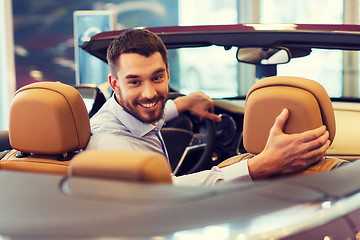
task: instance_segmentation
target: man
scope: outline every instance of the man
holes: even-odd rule
[[[111,72],[108,79],[114,94],[91,120],[92,135],[87,149],[113,149],[157,152],[167,157],[166,149],[160,133],[163,123],[177,116],[179,112],[188,111],[203,118],[208,118],[215,121],[221,121],[220,117],[212,113],[215,105],[212,100],[202,92],[198,92],[172,100],[167,100],[170,77],[167,52],[162,40],[155,34],[143,29],[133,29],[125,32],[111,43],[108,49],[107,57]],[[223,168],[214,167],[210,170],[173,178],[175,184],[214,184],[220,182],[240,181],[262,179],[275,174],[285,174],[300,171],[321,159],[330,145],[329,134],[324,126],[303,133],[290,135],[284,134],[282,130],[288,117],[288,110],[284,109],[276,119],[270,133],[266,146],[261,153],[246,161],[242,161]]]

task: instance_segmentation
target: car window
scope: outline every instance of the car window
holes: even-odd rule
[[[359,80],[350,79],[348,74],[353,75],[350,71],[349,66],[344,60],[346,61],[341,50],[326,50],[314,49],[310,56],[303,58],[292,59],[290,63],[278,66],[278,75],[288,75],[309,78],[317,81],[323,85],[331,97],[358,97],[358,90],[351,85]],[[343,24],[345,11],[343,1],[320,0],[316,1],[308,0],[297,0],[293,1],[279,0],[261,0],[260,9],[260,23],[295,23],[318,24],[322,23],[327,24]],[[358,57],[353,52],[349,58]],[[321,13],[314,9],[321,9]],[[276,7],[283,6],[283,8]]]
[[[286,76],[293,76],[302,77],[314,80],[320,83],[327,91],[330,97],[342,97],[343,89],[343,83],[342,65],[343,59],[341,50],[331,50],[313,49],[310,55],[305,57],[299,58],[294,58],[287,64],[278,65],[277,70],[277,75]]]
[[[278,65],[277,70],[277,75],[295,76],[308,78],[319,82],[327,91],[330,97],[335,98],[359,98],[359,58],[358,51],[349,51],[325,49],[313,49],[311,54],[305,57],[292,59],[288,64]]]
[[[184,94],[200,90],[203,91],[211,97],[216,98],[244,97],[255,80],[255,68],[252,64],[238,63],[235,58],[236,52],[235,47],[226,52],[223,47],[211,47],[180,49],[168,51],[171,53],[176,53],[176,60],[171,67],[177,69],[177,71],[172,71],[170,87]],[[279,64],[277,67],[277,75],[284,76],[294,76],[307,78],[319,82],[326,90],[331,98],[359,98],[359,76],[358,72],[360,60],[357,51],[348,51],[329,49],[312,49],[311,54],[304,57],[292,58],[290,62],[286,64]],[[249,69],[244,68],[251,66]]]
[[[173,67],[178,68],[177,75],[172,73],[170,86],[176,90],[184,94],[188,94],[188,93],[201,90],[213,98],[228,97],[233,97],[238,96],[238,64],[236,60],[236,49],[234,48],[226,51],[223,47],[211,46],[212,47],[190,48],[186,48],[174,50],[169,50],[169,55],[175,51],[177,54],[178,65]]]

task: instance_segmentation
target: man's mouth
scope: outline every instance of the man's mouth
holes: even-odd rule
[[[158,101],[155,101],[151,103],[141,103],[143,104],[140,103],[141,106],[146,108],[150,108],[155,106],[157,102]]]

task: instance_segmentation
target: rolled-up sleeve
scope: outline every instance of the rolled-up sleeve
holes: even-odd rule
[[[168,100],[166,103],[164,110],[164,121],[166,122],[171,120],[175,118],[179,115],[176,105],[173,100]]]
[[[239,182],[252,181],[251,177],[250,177],[247,163],[247,159],[239,162],[226,167],[221,168],[214,166],[211,170],[207,170],[187,175],[179,176],[173,176],[173,184],[176,185],[188,186],[203,185],[213,185],[221,183]]]
[[[249,173],[248,166],[248,161],[247,159],[226,167],[221,168],[224,174],[224,182],[235,182],[248,181],[252,181],[252,179]]]

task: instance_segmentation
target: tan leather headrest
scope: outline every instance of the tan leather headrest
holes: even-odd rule
[[[59,154],[81,149],[85,147],[90,137],[90,124],[87,110],[83,100],[77,90],[68,85],[57,82],[38,82],[26,86],[19,89],[15,94],[10,108],[9,131],[10,144],[13,148],[23,152],[37,153],[42,154]]]
[[[154,153],[134,152],[130,151],[102,150],[87,150],[76,155],[71,161],[68,171],[70,176],[74,176],[91,177],[113,179],[139,182],[172,183],[171,174],[171,169],[166,159],[162,155]]]
[[[296,77],[275,76],[263,79],[254,84],[249,91],[246,98],[244,121],[243,141],[245,149],[250,153],[258,154],[264,149],[268,136],[270,130],[276,118],[284,108],[288,108],[290,113],[284,128],[284,133],[297,133],[316,128],[325,124],[330,135],[329,139],[332,143],[335,135],[335,118],[333,109],[330,98],[323,87],[317,82],[307,79]]]

